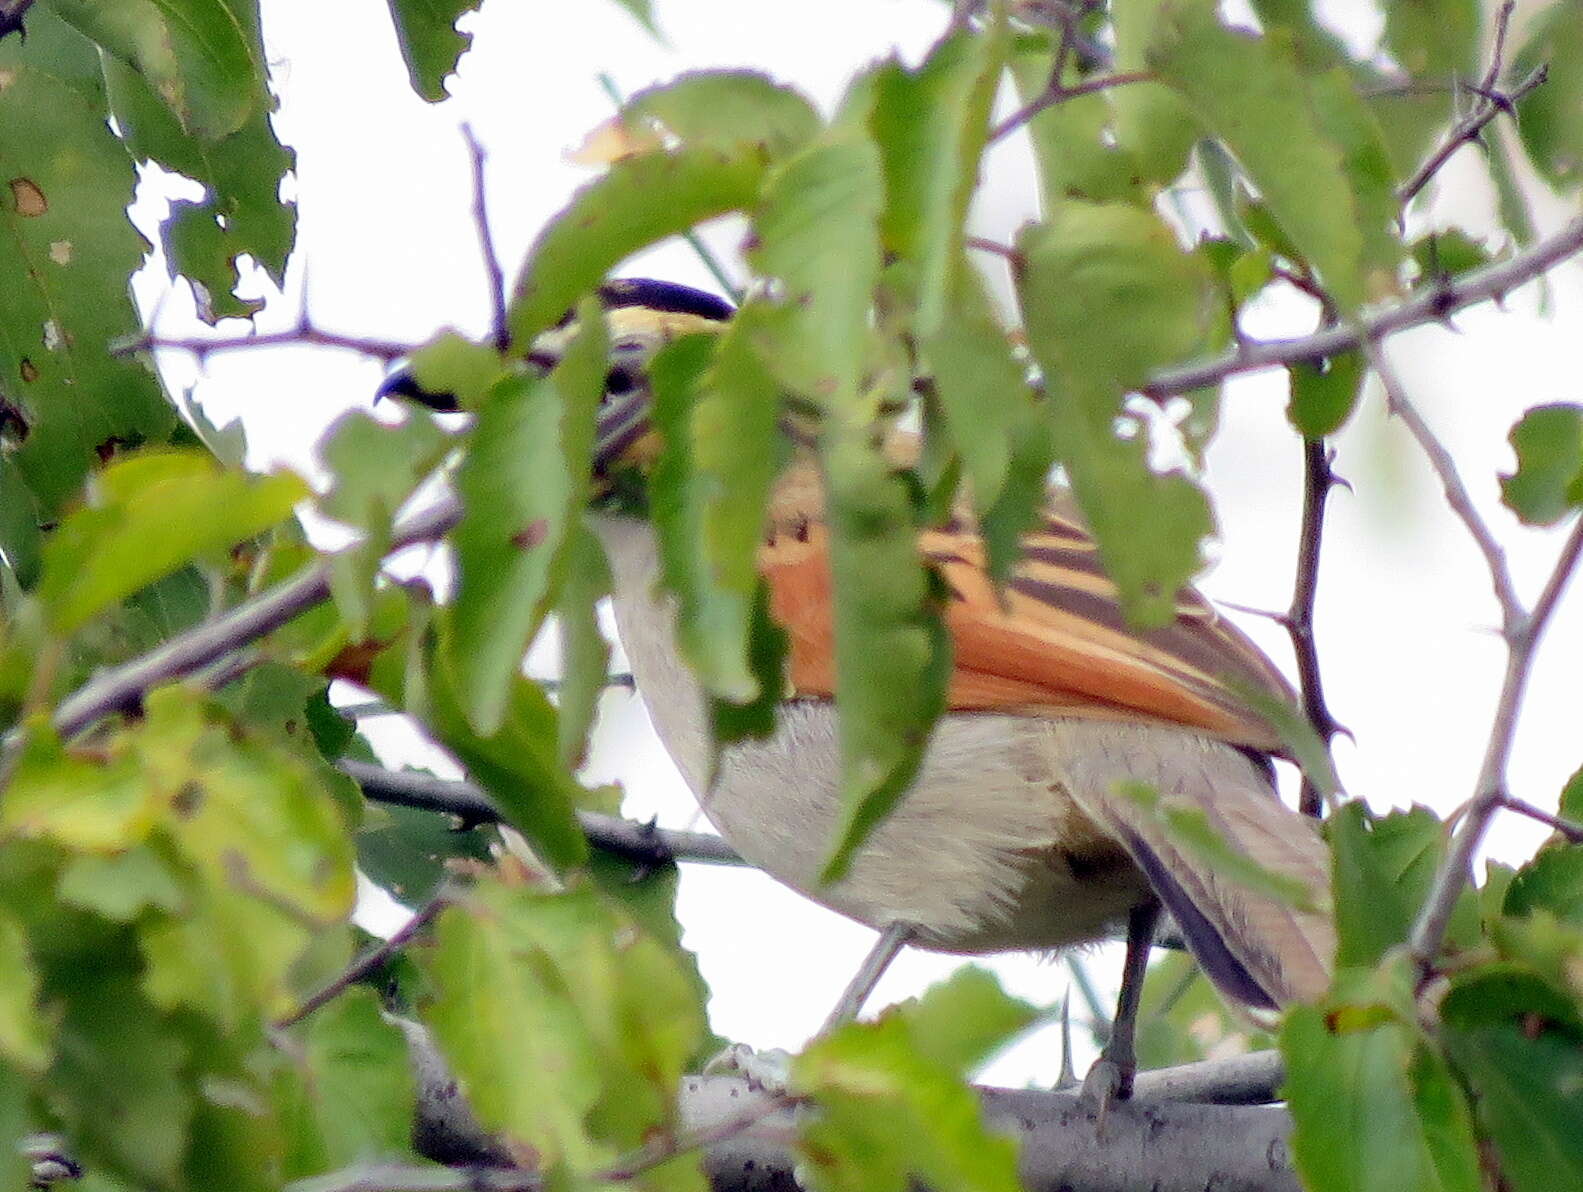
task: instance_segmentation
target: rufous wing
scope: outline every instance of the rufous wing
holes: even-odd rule
[[[947,708],[1112,720],[1144,720],[1189,727],[1236,744],[1278,753],[1283,746],[1273,730],[1242,696],[1248,690],[1285,702],[1292,696],[1283,678],[1250,641],[1191,589],[1179,594],[1177,620],[1163,628],[1141,631],[1127,625],[1114,588],[1100,567],[1094,542],[1076,521],[1053,507],[1023,543],[1023,557],[1000,593],[989,580],[982,540],[962,518],[920,535],[920,551],[944,579],[950,596],[943,613],[956,651]],[[783,500],[777,504],[761,560],[774,614],[790,637],[789,681],[795,694],[833,697],[835,676],[828,532],[823,522]]]

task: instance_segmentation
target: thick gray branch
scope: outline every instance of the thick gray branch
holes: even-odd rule
[[[1101,1130],[1074,1093],[984,1088],[982,1094],[989,1124],[1019,1140],[1022,1182],[1029,1190],[1055,1192],[1208,1192],[1300,1192],[1287,1150],[1291,1122],[1283,1107],[1132,1101],[1111,1106]],[[689,1077],[684,1080],[680,1102],[685,1136],[706,1140],[705,1169],[716,1192],[759,1192],[795,1189],[793,1141],[804,1109],[788,1108],[735,1077]],[[454,1189],[523,1187],[513,1175],[497,1170],[504,1157],[476,1125],[422,1027],[408,1027],[419,1079],[418,1145],[423,1153],[442,1162],[498,1167],[491,1177],[470,1183],[478,1168],[457,1170]],[[371,1171],[345,1172],[342,1182],[314,1181],[312,1187],[326,1192],[371,1186]],[[392,1187],[439,1187],[400,1182],[401,1172],[388,1169],[379,1175]],[[1270,1063],[1240,1056],[1234,1066],[1247,1070]],[[1206,1071],[1218,1065],[1189,1066]]]

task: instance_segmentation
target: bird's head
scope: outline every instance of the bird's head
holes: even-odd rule
[[[619,472],[631,465],[645,471],[655,453],[655,436],[651,434],[649,364],[660,350],[674,340],[690,334],[719,331],[735,312],[730,304],[717,296],[681,284],[651,279],[615,279],[602,285],[597,293],[606,313],[610,357],[598,415],[592,470],[601,490],[607,490]],[[570,311],[557,326],[536,339],[526,357],[529,367],[544,373],[554,368],[578,328]],[[377,395],[403,397],[440,411],[456,411],[460,407],[454,394],[426,391],[408,370],[393,373],[381,386]]]

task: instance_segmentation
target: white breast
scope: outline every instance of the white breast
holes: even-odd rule
[[[772,737],[737,744],[725,750],[714,785],[709,789],[710,746],[701,692],[675,652],[670,605],[652,598],[657,567],[651,532],[636,520],[599,518],[596,526],[613,562],[617,627],[655,727],[712,823],[744,858],[810,897],[875,928],[903,920],[921,931],[925,945],[953,953],[1052,948],[1102,936],[1148,895],[1147,883],[1119,848],[1104,838],[1067,795],[1050,750],[1058,739],[1081,748],[1091,734],[1101,752],[1130,727],[988,714],[955,714],[940,722],[916,780],[895,811],[876,829],[841,883],[822,887],[816,879],[840,821],[838,741],[834,709],[828,701],[793,701],[784,706]]]

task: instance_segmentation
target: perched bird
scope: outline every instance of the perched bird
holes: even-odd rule
[[[808,453],[794,451],[773,492],[759,561],[774,615],[788,632],[787,695],[771,737],[731,744],[715,764],[703,692],[676,650],[672,603],[659,592],[655,533],[641,517],[609,511],[590,514],[613,566],[616,625],[656,730],[714,825],[745,859],[811,898],[881,931],[881,942],[837,1011],[851,1014],[900,944],[959,954],[1055,949],[1103,938],[1128,925],[1129,957],[1116,1029],[1091,1081],[1101,1098],[1130,1091],[1133,1015],[1159,908],[1167,908],[1206,974],[1229,1002],[1256,1012],[1318,997],[1328,988],[1335,947],[1329,902],[1329,857],[1312,821],[1285,807],[1275,794],[1270,758],[1283,748],[1271,727],[1243,700],[1243,691],[1290,702],[1287,682],[1253,644],[1192,590],[1180,593],[1175,623],[1146,632],[1128,626],[1090,537],[1064,497],[1055,491],[1004,591],[997,593],[986,571],[984,546],[966,507],[919,538],[919,550],[948,587],[944,616],[955,650],[946,708],[906,796],[863,844],[845,877],[825,886],[818,877],[841,818],[828,530],[818,469]],[[597,481],[652,456],[643,365],[668,339],[723,325],[732,309],[714,297],[667,283],[625,281],[604,287],[613,354],[592,468]],[[1158,816],[1127,792],[1130,783],[1199,809],[1228,845],[1313,892],[1306,909],[1253,891],[1170,837]],[[565,334],[557,331],[535,346],[534,356],[548,364]],[[910,437],[898,434],[889,446],[901,464],[916,449]],[[386,388],[444,406],[405,380]]]

